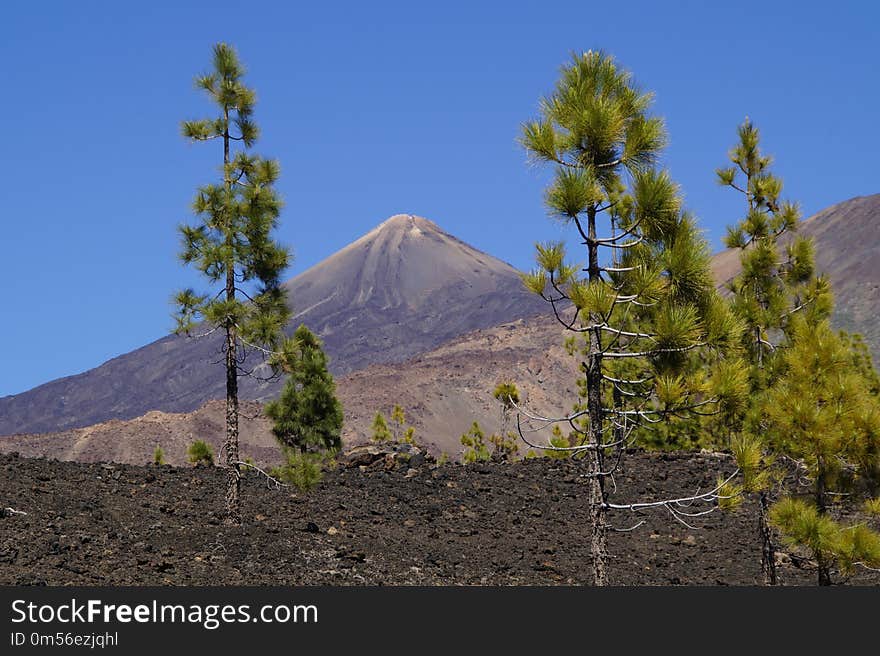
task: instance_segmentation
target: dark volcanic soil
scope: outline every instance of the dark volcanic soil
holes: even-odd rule
[[[585,584],[590,578],[584,487],[579,464],[541,459],[510,465],[442,466],[406,479],[404,472],[369,472],[340,468],[327,474],[319,487],[307,495],[267,489],[258,474],[249,474],[243,487],[246,527],[235,529],[221,525],[223,472],[217,469],[86,464],[0,455],[0,507],[10,506],[28,515],[0,516],[0,584],[148,585],[241,584],[311,585],[316,584]],[[613,584],[759,584],[759,547],[752,505],[730,514],[716,513],[696,521],[700,530],[689,529],[658,510],[637,518],[626,512],[615,517],[621,529],[644,517],[646,524],[632,533],[616,533],[610,536],[610,579]],[[731,470],[728,458],[703,455],[634,454],[628,457],[615,500],[674,496],[708,489],[718,473]],[[780,570],[786,584],[813,584],[814,574],[807,565],[788,564]],[[878,574],[859,574],[851,583],[878,584]]]

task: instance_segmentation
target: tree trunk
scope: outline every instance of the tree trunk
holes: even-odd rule
[[[776,554],[773,542],[771,529],[768,522],[769,504],[769,500],[766,492],[762,491],[759,498],[760,507],[759,514],[759,527],[762,543],[762,569],[765,585],[772,585],[774,586],[779,584],[775,559]]]
[[[238,404],[236,330],[234,325],[230,321],[227,325],[226,334],[226,372],[227,376],[226,385],[227,392],[226,407],[226,440],[224,446],[226,457],[227,479],[226,502],[227,512],[226,523],[236,525],[241,524],[240,493],[239,440],[238,418],[239,410]]]
[[[598,446],[603,443],[603,433],[604,415],[602,405],[601,331],[598,327],[589,332],[589,345],[586,376],[588,416],[590,421],[589,428],[589,444],[593,445],[593,449],[589,452],[590,468],[589,475],[589,499],[592,530],[590,545],[590,551],[593,563],[594,586],[607,586],[606,562],[607,558],[607,502],[605,490],[604,453]],[[598,257],[598,244],[596,240],[596,207],[591,205],[588,209],[588,274],[591,282],[600,280],[600,273]],[[590,317],[591,323],[599,323],[598,317]]]
[[[819,515],[825,515],[827,512],[826,492],[827,488],[826,473],[824,465],[824,459],[820,456],[817,462],[817,467],[818,473],[816,481],[816,504]],[[816,555],[818,570],[818,586],[828,586],[832,585],[830,573],[830,563],[823,552],[819,550]]]
[[[239,440],[238,416],[239,412],[237,377],[238,372],[237,351],[237,327],[231,318],[226,319],[226,356],[225,360],[226,372],[226,438],[224,446],[226,457],[227,479],[226,502],[227,511],[226,524],[237,525],[241,523],[240,493]],[[227,204],[226,246],[231,250],[233,243],[233,229],[231,212],[232,196],[232,183],[228,166],[230,158],[229,111],[228,106],[224,111],[225,128],[224,133],[224,179],[227,195]],[[230,253],[226,265],[226,278],[225,282],[226,300],[235,301],[235,257]]]

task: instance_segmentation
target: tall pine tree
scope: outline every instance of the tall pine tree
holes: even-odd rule
[[[568,342],[581,361],[580,396],[570,416],[549,419],[529,412],[534,421],[560,421],[571,430],[571,447],[531,445],[539,448],[583,454],[588,461],[589,500],[592,529],[590,544],[595,585],[606,585],[608,513],[612,510],[663,507],[675,515],[681,507],[675,503],[613,504],[609,484],[638,428],[695,412],[713,412],[719,405],[742,397],[737,361],[720,360],[708,376],[698,362],[699,356],[714,359],[737,340],[738,324],[715,291],[709,268],[709,255],[692,216],[684,211],[676,184],[656,164],[666,138],[662,120],[648,113],[653,97],[637,88],[629,73],[620,69],[610,56],[592,51],[576,56],[563,70],[554,92],[540,103],[540,119],[524,124],[522,142],[532,157],[553,167],[554,177],[544,199],[551,214],[573,229],[586,267],[567,263],[563,244],[537,245],[538,269],[524,278],[527,287],[547,300],[564,328],[582,339]],[[716,502],[718,490],[712,490],[690,500]]]
[[[745,474],[743,492],[758,493],[759,527],[762,545],[762,569],[766,584],[778,584],[773,538],[768,521],[772,481],[776,478],[768,468],[773,459],[767,444],[761,442],[766,432],[762,417],[768,391],[780,381],[781,354],[791,343],[790,327],[796,314],[804,314],[812,325],[828,316],[831,303],[829,287],[825,279],[815,274],[813,242],[801,236],[790,237],[797,229],[801,211],[795,203],[781,199],[783,181],[771,171],[772,158],[761,151],[759,130],[747,119],[738,127],[738,142],[728,155],[732,166],[715,170],[719,184],[729,187],[741,195],[744,201],[744,218],[728,228],[725,244],[730,248],[740,249],[741,272],[728,284],[733,312],[744,322],[743,349],[749,364],[749,409],[736,419],[728,418],[727,428],[736,434],[731,445]]]
[[[716,170],[719,183],[737,191],[745,201],[745,217],[727,230],[726,246],[740,249],[741,272],[728,284],[733,312],[744,322],[743,346],[749,362],[749,404],[746,412],[727,426],[736,433],[732,446],[743,474],[742,492],[757,492],[762,550],[762,568],[767,584],[778,584],[771,523],[780,528],[788,542],[807,547],[816,560],[820,585],[830,584],[830,563],[852,564],[859,561],[873,561],[870,546],[873,534],[865,527],[847,528],[830,517],[830,497],[842,489],[841,471],[858,472],[864,477],[874,471],[877,427],[876,404],[870,395],[872,366],[858,347],[858,340],[833,333],[826,322],[833,305],[829,282],[815,272],[813,242],[795,233],[801,215],[796,204],[781,199],[783,181],[771,171],[772,159],[761,151],[759,130],[748,119],[738,128],[738,142],[729,155],[732,166]],[[811,503],[789,496],[772,505],[773,484],[783,473],[773,464],[781,460],[797,463],[797,481],[809,481]]]
[[[227,523],[241,523],[238,437],[238,376],[243,372],[248,348],[263,351],[276,348],[289,315],[284,292],[279,283],[280,275],[289,263],[289,252],[272,239],[271,232],[277,227],[281,203],[273,187],[279,175],[279,163],[248,153],[259,135],[253,119],[255,93],[242,82],[244,71],[234,50],[222,42],[214,47],[212,71],[196,78],[196,87],[206,93],[218,110],[214,118],[182,122],[182,132],[187,139],[200,142],[216,141],[222,145],[222,180],[199,188],[193,207],[199,223],[180,227],[183,245],[180,257],[185,264],[194,266],[216,288],[205,295],[188,288],[176,294],[178,332],[188,333],[198,321],[223,331],[226,378],[226,436],[221,460],[227,468]]]

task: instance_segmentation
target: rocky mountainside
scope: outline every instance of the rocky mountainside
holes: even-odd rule
[[[388,417],[395,402],[401,404],[416,432],[416,439],[437,454],[445,452],[456,459],[461,449],[459,438],[476,419],[488,433],[500,431],[500,406],[490,393],[501,379],[517,381],[524,401],[536,409],[549,414],[568,408],[576,394],[577,361],[564,354],[562,328],[550,317],[535,317],[528,321],[520,320],[489,329],[475,331],[402,363],[373,365],[337,378],[337,389],[346,414],[343,438],[347,446],[370,440],[372,419],[378,410]],[[194,439],[204,439],[218,451],[225,432],[225,400],[212,400],[193,412],[175,413],[152,411],[132,420],[112,420],[87,427],[46,434],[17,435],[0,439],[0,451],[17,451],[25,455],[91,462],[106,460],[141,464],[150,461],[155,447],[161,446],[170,464],[186,464],[186,448]],[[261,464],[278,464],[281,455],[259,402],[244,402],[240,423],[241,453]]]
[[[334,374],[340,375],[377,363],[399,362],[476,329],[491,327],[541,312],[544,304],[524,290],[515,268],[460,241],[424,218],[398,214],[324,261],[285,283],[294,312],[289,331],[304,322],[324,340]],[[154,410],[177,413],[194,411],[210,399],[225,398],[222,365],[218,364],[222,336],[218,333],[197,340],[170,335],[84,373],[50,382],[29,391],[0,399],[0,435],[52,432],[87,426],[114,419],[132,419]],[[281,382],[269,384],[243,377],[240,389],[244,399],[265,399],[277,393]]]

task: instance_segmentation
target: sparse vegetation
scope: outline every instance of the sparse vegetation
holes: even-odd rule
[[[461,455],[462,463],[467,464],[473,463],[479,461],[486,461],[491,459],[491,453],[485,441],[485,435],[478,422],[475,421],[469,430],[461,436],[460,442],[465,448]]]
[[[400,405],[395,404],[392,410],[391,417],[393,424],[392,433],[394,441],[400,443],[415,444],[415,428],[406,424],[406,418],[404,409]]]
[[[329,453],[304,452],[298,449],[286,447],[283,450],[285,461],[283,465],[274,468],[269,472],[271,476],[304,492],[309,491],[318,485],[323,477],[323,469],[327,461],[333,456]]]
[[[153,464],[157,466],[166,465],[165,455],[163,450],[160,445],[156,445],[153,454]]]
[[[194,465],[205,465],[212,466],[214,463],[214,455],[209,445],[204,440],[196,440],[190,444],[187,450],[187,454],[189,462]]]
[[[381,412],[377,412],[375,416],[371,427],[372,433],[371,441],[378,442],[386,442],[392,440],[392,434],[389,428],[386,420],[384,416]]]
[[[501,409],[500,432],[492,434],[489,439],[494,447],[492,457],[497,460],[508,461],[516,457],[519,451],[519,439],[517,435],[509,430],[510,418],[512,412],[520,400],[518,388],[513,382],[507,381],[498,384],[493,391],[493,396],[499,403]]]
[[[392,442],[400,444],[415,445],[415,428],[406,424],[405,410],[400,405],[396,404],[392,407],[390,427],[384,415],[380,412],[376,412],[371,428],[372,434],[371,439],[375,442]]]

